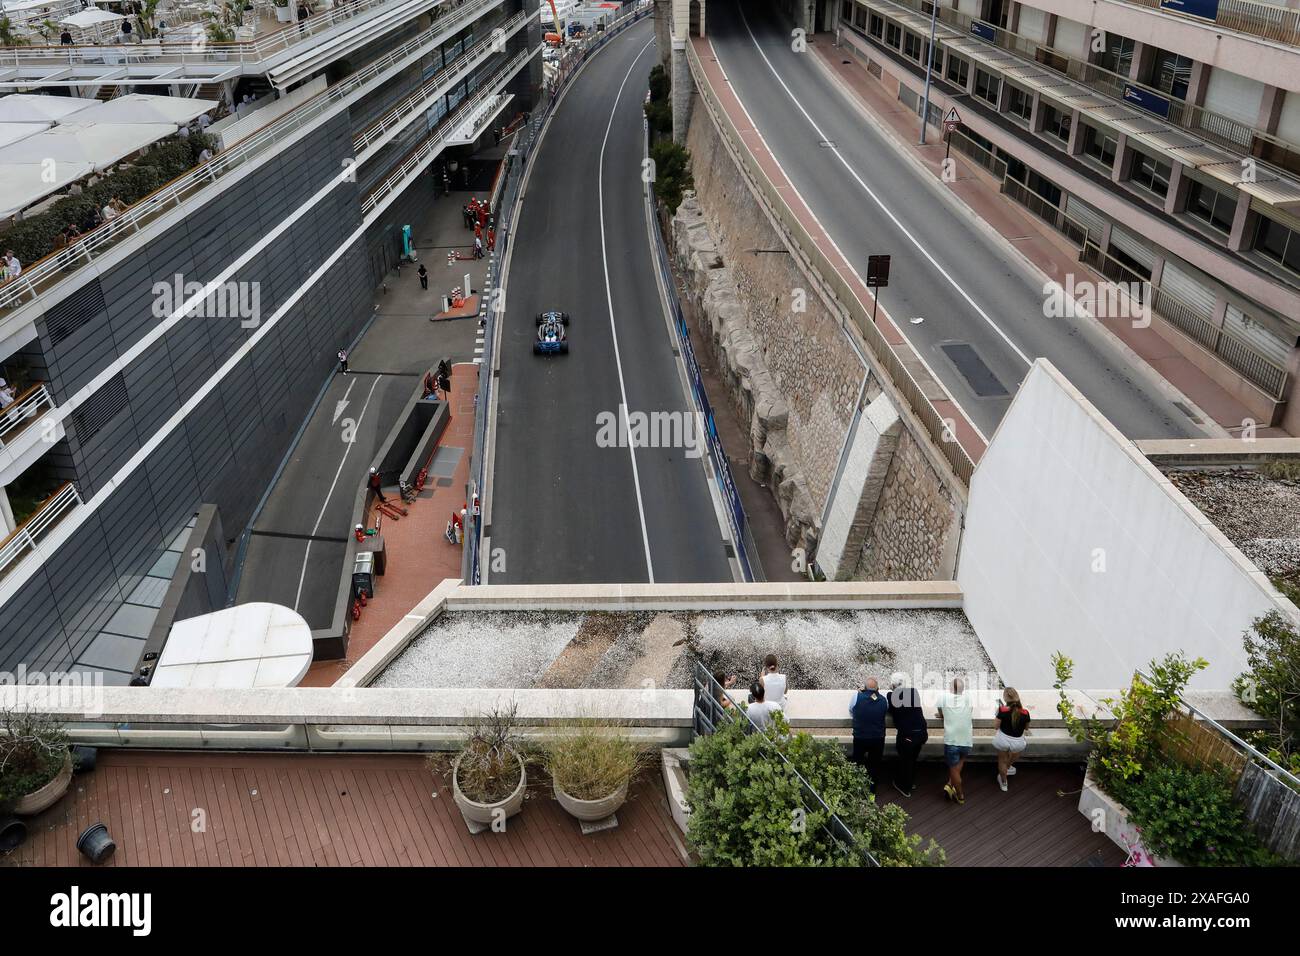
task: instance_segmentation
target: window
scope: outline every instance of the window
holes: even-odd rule
[[[1103,51],[1097,55],[1096,64],[1102,68],[1126,77],[1130,75],[1135,45],[1133,40],[1118,34],[1107,32],[1105,36],[1105,42]]]
[[[997,106],[1001,80],[978,68],[977,67],[974,91],[975,95],[995,106]]]
[[[1044,121],[1043,128],[1044,133],[1059,140],[1063,145],[1069,142],[1071,123],[1071,113],[1060,110],[1053,106],[1043,103],[1041,109]]]
[[[846,23],[851,23],[853,18],[854,5],[851,0],[842,0],[841,15],[840,19]]]
[[[885,42],[890,46],[899,50],[901,43],[901,28],[897,25],[889,22],[886,26],[886,35]]]
[[[905,55],[920,62],[922,42],[921,38],[909,32],[904,35],[904,51]]]
[[[867,13],[866,8],[859,6],[855,8],[854,25],[859,29],[865,28]]]
[[[1152,61],[1152,66],[1148,81],[1153,86],[1178,99],[1185,99],[1189,87],[1193,62],[1191,58],[1171,53],[1164,50],[1157,50]]]
[[[1009,84],[1008,89],[1008,112],[1013,115],[1027,122],[1031,119],[1033,107],[1033,96],[1028,92]]]
[[[870,36],[878,40],[883,39],[884,26],[884,22],[883,18],[873,13],[870,16],[870,23],[869,30]]]
[[[948,57],[946,72],[947,79],[963,89],[967,88],[969,75],[969,63],[950,53]]]
[[[1261,254],[1300,274],[1300,234],[1267,217],[1260,216],[1255,237],[1254,248]]]
[[[1160,197],[1165,197],[1168,192],[1169,181],[1172,171],[1170,166],[1155,159],[1143,153],[1135,151],[1132,168],[1129,180]]]
[[[1113,137],[1101,132],[1092,126],[1085,126],[1083,152],[1103,165],[1109,170],[1114,164],[1117,148],[1117,140]]]
[[[1223,233],[1230,233],[1235,215],[1236,201],[1230,196],[1195,180],[1191,180],[1188,190],[1186,212]]]

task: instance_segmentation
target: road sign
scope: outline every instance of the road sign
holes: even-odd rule
[[[950,109],[945,116],[943,124],[946,132],[952,132],[962,125],[962,121],[955,107]]]
[[[866,280],[866,286],[873,288],[887,287],[890,267],[890,255],[868,255],[868,270]]]

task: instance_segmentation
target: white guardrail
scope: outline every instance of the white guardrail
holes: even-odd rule
[[[28,389],[11,404],[0,409],[0,448],[4,448],[17,434],[25,429],[39,413],[53,409],[54,403],[45,383],[40,383]]]
[[[39,542],[62,518],[70,510],[81,504],[81,499],[75,487],[70,483],[66,483],[39,507],[35,513],[5,539],[0,546],[0,577],[2,577],[27,554],[35,551]]]

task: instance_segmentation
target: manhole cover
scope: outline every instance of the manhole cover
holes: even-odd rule
[[[939,346],[944,354],[966,380],[978,397],[999,397],[1009,395],[1008,391],[970,345],[965,343],[950,343]]]

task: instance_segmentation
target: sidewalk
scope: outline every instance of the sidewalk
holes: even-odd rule
[[[955,150],[950,156],[957,161],[958,175],[947,187],[990,230],[1009,243],[1050,280],[1063,283],[1067,274],[1088,275],[1091,271],[1079,261],[1077,252],[1062,235],[1003,193],[989,175]],[[1221,427],[1234,435],[1241,432],[1244,421],[1254,417],[1247,407],[1193,364],[1154,328],[1136,329],[1128,319],[1097,319],[1115,338]],[[940,181],[945,148],[939,133],[925,146],[917,145],[920,117],[898,100],[856,60],[828,42],[810,44],[822,66],[893,139],[900,153],[910,154]],[[1257,427],[1258,437],[1285,437],[1287,433],[1276,427]]]
[[[447,521],[465,505],[464,492],[469,473],[479,366],[471,361],[453,365],[449,421],[437,447],[425,488],[413,502],[403,504],[397,486],[383,488],[390,504],[406,508],[408,514],[396,520],[371,509],[365,526],[377,528],[383,536],[386,554],[386,573],[376,578],[375,594],[351,628],[346,659],[314,662],[300,686],[329,686],[336,681],[444,579],[461,577],[462,545],[449,544],[444,535]]]

